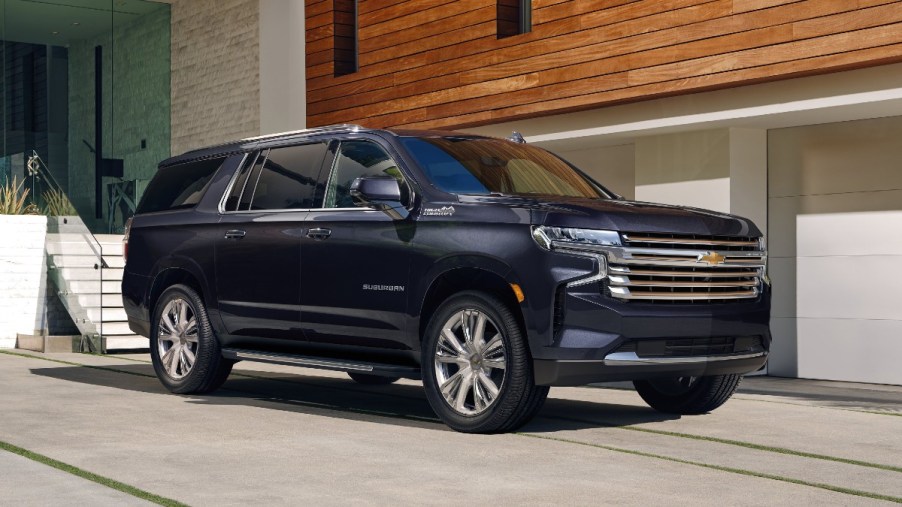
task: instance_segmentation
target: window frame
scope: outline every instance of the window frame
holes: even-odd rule
[[[231,178],[227,187],[219,201],[218,210],[219,215],[234,214],[253,214],[306,212],[319,208],[287,208],[260,210],[226,210],[225,205],[243,169],[249,164],[255,164],[263,156],[263,166],[269,157],[271,150],[305,145],[320,144],[325,145],[325,154],[320,163],[316,178],[317,182],[321,181],[324,169],[327,163],[331,164],[329,151],[333,142],[328,139],[305,139],[300,141],[259,147],[245,152],[244,156]],[[245,181],[245,187],[240,195],[243,196],[252,175],[248,173],[248,177]],[[256,192],[256,182],[255,180],[253,192]],[[249,203],[253,204],[253,193]],[[248,171],[253,171],[253,167],[249,167]],[[262,175],[262,166],[260,173]]]
[[[337,208],[329,208],[325,207],[325,197],[328,192],[328,188],[331,183],[334,176],[339,159],[340,150],[343,143],[352,142],[367,142],[375,145],[384,152],[389,159],[395,164],[403,178],[403,184],[407,187],[409,196],[408,203],[405,207],[409,211],[413,209],[416,195],[413,186],[410,182],[410,178],[402,168],[398,157],[392,155],[389,149],[381,143],[373,139],[366,137],[353,137],[349,138],[339,138],[334,140],[334,150],[330,143],[330,151],[334,151],[330,161],[328,171],[328,176],[325,183],[325,191],[321,207],[311,209],[319,211],[381,211],[369,206],[360,206]]]
[[[208,180],[202,188],[198,201],[193,204],[150,211],[141,211],[142,206],[147,195],[146,188],[144,194],[138,202],[135,209],[135,214],[150,215],[164,213],[182,212],[197,209],[201,204],[207,195],[216,176],[223,168],[231,156],[227,154],[217,154],[217,155],[199,158],[164,167],[158,168],[151,181],[156,178],[160,171],[174,169],[188,165],[193,164],[214,161],[219,161],[219,165],[210,175]]]

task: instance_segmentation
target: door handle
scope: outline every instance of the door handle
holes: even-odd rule
[[[241,239],[246,236],[246,232],[242,230],[227,230],[224,236],[227,239]]]
[[[330,229],[324,228],[313,228],[308,230],[306,236],[315,240],[322,240],[326,239],[330,237],[332,232]]]

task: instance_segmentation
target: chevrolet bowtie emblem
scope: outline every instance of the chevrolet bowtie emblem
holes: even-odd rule
[[[708,253],[698,255],[697,260],[698,263],[706,263],[710,266],[714,266],[725,263],[726,258],[722,255],[721,255],[716,252],[706,252]]]

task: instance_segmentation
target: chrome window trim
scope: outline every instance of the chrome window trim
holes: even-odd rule
[[[344,211],[344,212],[351,211],[380,212],[380,211],[373,208],[356,207],[352,208],[298,208],[258,210],[247,210],[227,212],[222,213],[223,215],[246,214],[287,213],[312,212],[327,211],[331,212]]]

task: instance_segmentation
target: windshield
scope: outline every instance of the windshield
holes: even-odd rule
[[[542,149],[497,139],[450,137],[402,137],[401,141],[436,187],[446,192],[458,194],[484,194],[531,195],[600,198],[610,198],[600,188],[563,160]]]

